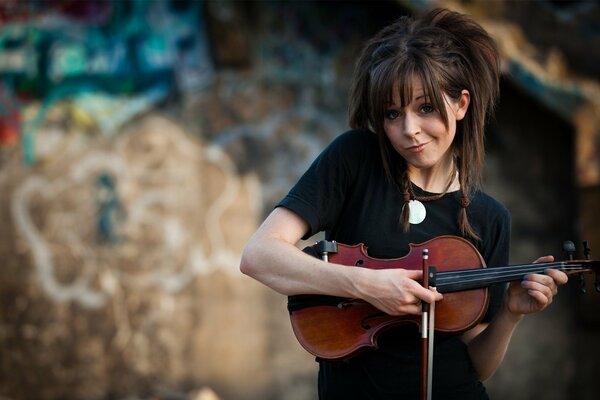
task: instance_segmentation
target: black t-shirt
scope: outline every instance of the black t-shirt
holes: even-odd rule
[[[291,190],[278,204],[293,211],[307,221],[311,228],[307,237],[324,230],[328,239],[351,245],[361,243],[367,245],[370,256],[378,258],[399,258],[409,253],[409,243],[419,243],[443,235],[461,236],[457,221],[460,208],[460,193],[451,192],[434,201],[425,202],[426,216],[425,221],[410,226],[409,232],[404,232],[399,218],[404,199],[396,186],[385,177],[376,134],[365,130],[353,130],[340,135],[325,149]],[[407,324],[382,333],[378,339],[378,349],[366,351],[346,361],[320,361],[319,394],[321,399],[411,399],[419,396],[420,336],[415,325]],[[434,399],[486,399],[487,395],[473,368],[465,345],[458,335],[436,335],[434,357]],[[476,192],[467,210],[469,221],[482,240],[473,242],[489,267],[500,267],[508,264],[510,232],[510,215],[504,206],[483,192]],[[504,286],[491,288],[490,305],[484,320],[488,322],[501,304]],[[432,195],[413,185],[414,193],[423,196]]]

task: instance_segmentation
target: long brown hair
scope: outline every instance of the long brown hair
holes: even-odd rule
[[[444,9],[436,9],[419,18],[402,17],[379,32],[366,44],[356,64],[350,94],[349,123],[352,128],[370,129],[378,135],[384,167],[389,179],[395,182],[404,195],[405,204],[400,218],[405,230],[409,227],[407,202],[416,197],[411,188],[405,161],[393,148],[384,132],[384,115],[395,91],[399,92],[402,108],[411,102],[413,76],[421,81],[427,97],[448,126],[444,94],[456,101],[465,88],[470,94],[469,108],[463,120],[458,121],[456,134],[452,146],[455,167],[458,171],[461,194],[461,208],[457,219],[462,235],[480,239],[467,219],[466,209],[474,192],[480,188],[484,156],[484,127],[486,119],[490,117],[498,96],[500,71],[498,50],[494,41],[480,25],[465,15]]]

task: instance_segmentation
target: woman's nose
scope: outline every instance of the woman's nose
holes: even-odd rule
[[[419,133],[420,132],[420,128],[418,122],[418,118],[414,115],[411,113],[407,113],[404,115],[403,122],[403,131],[405,135],[409,136],[413,136]]]

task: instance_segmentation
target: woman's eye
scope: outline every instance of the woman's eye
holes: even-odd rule
[[[387,111],[385,116],[387,120],[392,120],[396,119],[399,115],[399,113],[398,111],[390,110],[388,111]]]
[[[435,111],[434,107],[428,104],[424,104],[426,105],[421,106],[421,112],[426,114],[431,113]]]

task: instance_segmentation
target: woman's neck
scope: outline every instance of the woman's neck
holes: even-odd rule
[[[432,193],[440,193],[458,191],[460,187],[458,172],[455,167],[453,161],[448,162],[450,163],[441,163],[433,167],[424,169],[415,168],[409,165],[408,166],[408,175],[411,182],[425,191]]]

